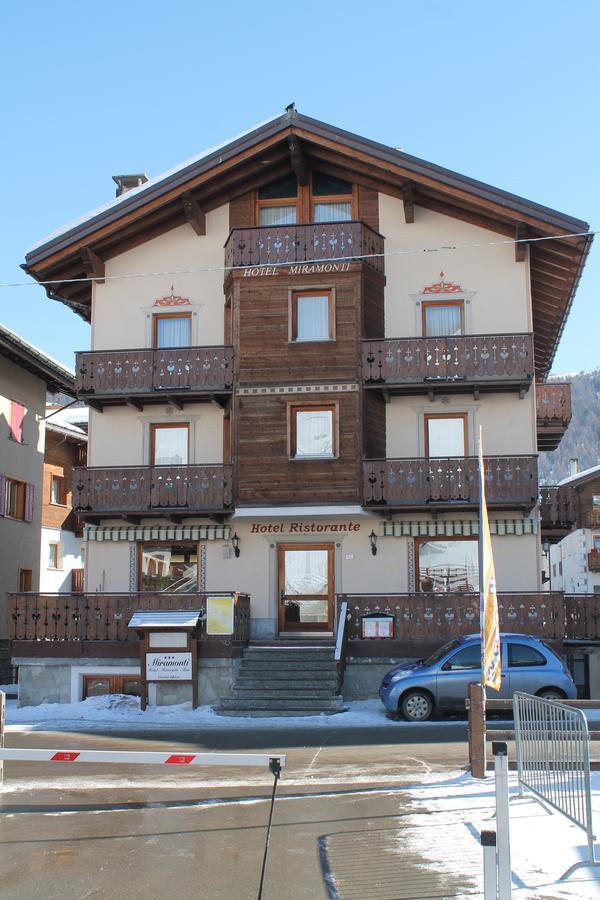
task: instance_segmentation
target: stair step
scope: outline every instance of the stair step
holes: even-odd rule
[[[288,649],[248,648],[244,650],[243,659],[262,660],[270,662],[277,660],[284,660],[293,661],[295,660],[334,661],[334,648],[323,649],[313,648],[302,649],[292,648]]]
[[[232,689],[232,698],[265,700],[274,698],[278,699],[287,698],[294,699],[301,698],[310,700],[317,699],[332,699],[337,693],[337,684],[330,688],[325,688],[315,687],[311,688],[291,686],[287,685],[280,688],[275,687],[269,688],[262,686],[256,688],[243,686],[237,682]]]
[[[328,660],[274,660],[250,659],[243,657],[239,666],[241,670],[272,671],[276,670],[283,671],[307,671],[305,670],[330,672],[338,670],[335,663]]]
[[[319,673],[304,673],[302,677],[290,679],[288,674],[282,677],[281,674],[276,672],[270,673],[265,672],[261,678],[254,673],[245,673],[237,677],[235,684],[241,687],[269,689],[271,687],[279,689],[287,685],[297,688],[304,688],[308,689],[321,688],[336,689],[338,682],[337,676],[323,676]],[[320,677],[309,677],[314,674]]]
[[[263,699],[251,698],[228,698],[221,700],[218,706],[222,710],[233,709],[245,710],[262,709],[313,709],[317,711],[339,709],[343,704],[342,698],[339,696],[322,699],[286,698],[267,698]]]

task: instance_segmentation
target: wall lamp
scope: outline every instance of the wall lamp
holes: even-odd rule
[[[240,555],[240,539],[236,531],[231,539],[231,541],[235,557],[238,558]]]
[[[370,547],[372,555],[375,556],[377,555],[377,545],[378,537],[374,530],[372,530],[369,536]]]

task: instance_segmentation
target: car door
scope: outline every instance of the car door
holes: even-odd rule
[[[548,662],[540,650],[524,642],[516,640],[508,640],[506,649],[508,661],[508,667],[510,695],[517,691],[534,694],[542,688],[555,686],[557,679],[549,670],[556,671]]]
[[[481,646],[478,642],[462,648],[449,657],[441,665],[437,680],[437,701],[440,708],[464,710],[469,684],[481,681]],[[506,669],[506,649],[502,647],[502,675],[501,690],[497,692],[489,688],[485,689],[489,699],[506,699],[510,697],[510,689]]]

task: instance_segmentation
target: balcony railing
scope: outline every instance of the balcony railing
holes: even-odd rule
[[[585,521],[586,527],[591,528],[596,528],[600,527],[600,508],[594,508],[585,512]]]
[[[148,466],[109,468],[91,467],[73,470],[73,506],[77,512],[90,514],[145,514],[166,511],[186,513],[227,510],[232,504],[232,467],[228,465],[191,465],[187,466]]]
[[[363,485],[365,506],[408,509],[425,505],[436,507],[467,506],[478,506],[478,457],[431,458],[418,458],[369,460],[363,463]],[[487,456],[485,460],[486,501],[490,506],[531,508],[536,505],[538,492],[537,458],[533,456]]]
[[[568,428],[572,415],[571,402],[571,385],[567,383],[550,382],[536,384],[536,407],[538,442],[538,449],[543,450],[555,450]]]
[[[135,634],[128,629],[128,623],[136,610],[183,610],[192,609],[206,613],[206,593],[135,592],[131,593],[59,593],[13,593],[8,596],[8,631],[11,641],[87,642],[112,641],[122,642],[135,640]],[[218,595],[234,595],[234,641],[249,641],[250,599],[248,595],[227,591]],[[199,641],[223,640],[227,637],[206,635],[205,621],[199,625]]]
[[[600,550],[596,549],[592,549],[588,554],[588,570],[595,573],[600,572]]]
[[[194,394],[207,394],[231,391],[233,377],[233,348],[229,346],[210,346],[162,349],[145,349],[81,352],[76,354],[76,390],[87,397],[146,396],[189,393]]]
[[[574,511],[572,505],[572,493],[567,486],[545,485],[540,487],[540,506],[541,524],[543,530],[562,529],[568,530],[575,522]]]
[[[363,262],[380,272],[384,272],[384,238],[364,223],[357,221],[316,223],[305,225],[289,225],[240,228],[232,230],[225,247],[225,268],[285,265],[289,264],[349,262],[359,257],[364,257]],[[332,272],[337,270],[327,268],[322,271]]]
[[[461,386],[510,385],[524,389],[533,379],[533,346],[532,335],[522,333],[444,337],[394,338],[364,341],[362,345],[362,375],[366,385],[383,385],[400,390],[411,390],[416,386],[425,389],[441,385]]]

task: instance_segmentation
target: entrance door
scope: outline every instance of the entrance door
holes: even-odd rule
[[[333,594],[334,590],[333,563],[333,544],[289,544],[279,546],[279,631],[331,631],[333,626]]]

